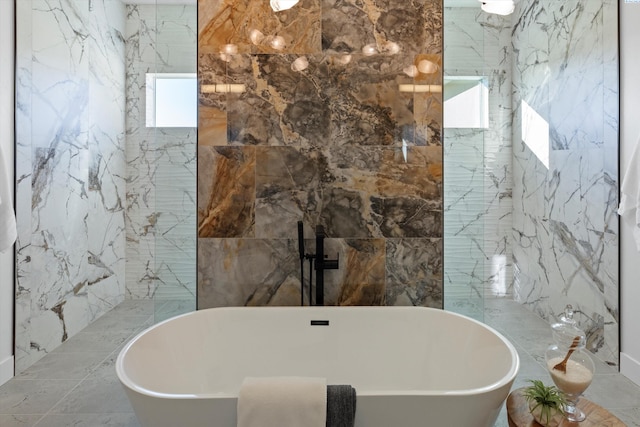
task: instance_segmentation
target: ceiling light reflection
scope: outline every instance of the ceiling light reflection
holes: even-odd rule
[[[350,63],[352,59],[352,55],[350,54],[344,54],[340,56],[336,56],[334,59],[334,62],[339,64],[342,65],[346,65]]]
[[[255,45],[260,45],[265,38],[264,34],[260,31],[256,29],[252,29],[250,32],[250,41]]]
[[[418,67],[414,65],[411,65],[404,68],[403,71],[407,76],[411,77],[415,77],[418,75],[419,71],[418,72]]]
[[[391,55],[396,54],[400,52],[400,48],[399,44],[391,41],[387,41],[382,45],[381,49],[382,53],[389,54]]]
[[[438,69],[438,65],[435,63],[429,60],[423,59],[418,62],[418,66],[417,67],[420,72],[424,74],[431,74],[435,73]]]
[[[363,54],[366,56],[370,56],[374,55],[378,52],[376,44],[371,43],[373,44],[368,44],[363,47],[362,50]]]
[[[269,43],[269,44],[273,49],[280,50],[284,49],[286,44],[284,38],[280,36],[276,36],[272,37]]]
[[[300,72],[308,68],[309,64],[309,63],[306,57],[302,56],[293,61],[291,65],[291,69],[294,71]]]
[[[236,54],[238,51],[238,46],[234,44],[224,44],[221,49],[221,53],[224,53],[229,55]]]
[[[270,0],[270,5],[273,11],[276,12],[287,10],[295,6],[299,1],[300,0]]]

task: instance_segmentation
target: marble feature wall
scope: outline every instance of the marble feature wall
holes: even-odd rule
[[[158,301],[183,302],[185,311],[195,308],[196,266],[196,128],[160,128],[146,127],[146,73],[196,73],[196,57],[197,9],[195,5],[127,5],[126,10],[126,50],[127,102],[126,127],[127,181],[126,230],[127,236],[126,261],[127,265],[126,296],[131,299],[143,299],[154,298]]]
[[[485,13],[477,7],[445,8],[445,77],[483,77],[488,90],[488,128],[445,128],[443,134],[445,174],[444,180],[445,236],[444,258],[445,262],[445,308],[482,318],[484,297],[509,295],[512,289],[511,238],[512,185],[511,66],[511,17]],[[445,85],[445,100],[449,94]],[[445,109],[444,114],[452,114]]]
[[[16,166],[17,186],[16,197],[18,222],[16,312],[16,372],[20,372],[124,299],[125,247],[124,207],[125,203],[124,96],[125,75],[124,58],[124,7],[120,1],[100,0],[31,0],[16,2],[17,24],[17,51]]]
[[[616,213],[618,201],[618,145],[617,2],[610,0],[588,2],[571,0],[563,2],[522,1],[517,4],[513,36],[514,64],[514,156],[513,230],[514,292],[519,300],[546,319],[557,318],[568,302],[577,310],[576,317],[588,336],[588,346],[599,358],[613,365],[618,363],[619,342],[618,281],[618,227]]]
[[[303,0],[290,10],[274,13],[264,1],[243,2],[198,0],[198,71],[200,88],[198,158],[198,307],[257,305],[295,305],[300,303],[300,273],[296,233],[298,220],[304,220],[307,252],[314,253],[313,227],[323,225],[328,235],[325,250],[329,258],[339,257],[340,269],[325,272],[325,304],[442,306],[442,0],[333,1],[329,0]],[[305,298],[308,293],[309,264],[305,264]]]

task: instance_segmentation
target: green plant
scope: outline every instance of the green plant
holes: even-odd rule
[[[529,380],[532,385],[524,388],[523,395],[529,404],[529,408],[532,415],[535,411],[539,411],[539,416],[540,420],[543,425],[548,425],[556,413],[564,414],[564,407],[567,402],[564,393],[555,386],[546,386],[541,380]]]

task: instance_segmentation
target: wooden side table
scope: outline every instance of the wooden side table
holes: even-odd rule
[[[586,419],[579,423],[564,421],[560,427],[626,427],[626,424],[602,407],[586,399],[582,398],[578,402],[578,406],[586,415]],[[511,392],[506,401],[507,408],[508,422],[510,427],[540,427],[529,412],[528,405],[522,393],[523,393],[524,387]]]

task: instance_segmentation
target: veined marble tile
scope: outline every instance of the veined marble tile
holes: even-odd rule
[[[358,2],[351,0],[346,1],[322,0],[322,48],[328,51],[339,53],[359,53],[370,46],[380,53],[386,54],[393,53],[398,50],[408,57],[421,53],[440,53],[442,49],[442,2],[438,0],[410,0],[370,1]]]
[[[409,147],[404,152],[400,149],[379,147],[368,149],[356,146],[344,146],[321,151],[301,149],[289,147],[258,148],[256,170],[256,222],[258,236],[295,237],[296,222],[302,218],[313,223],[323,224],[330,237],[385,237],[398,236],[419,237],[441,235],[441,147]],[[421,211],[420,215],[413,214],[417,210]],[[277,225],[273,219],[278,218]]]
[[[124,144],[124,14],[124,7],[119,2],[103,1],[92,2],[69,0],[21,2],[18,8],[18,43],[24,53],[18,59],[18,108],[16,136],[19,142],[17,153],[19,159],[17,200],[19,229],[18,278],[16,302],[16,371],[20,372],[122,300],[124,296]]]
[[[511,18],[486,13],[474,8],[445,8],[445,71],[448,76],[482,76],[488,87],[488,128],[468,129],[444,129],[444,192],[445,220],[444,257],[445,305],[459,306],[459,301],[466,300],[480,312],[486,295],[504,295],[511,292],[512,178],[511,140],[512,136],[511,85]]]
[[[320,0],[302,0],[291,9],[277,12],[271,9],[268,2],[254,1],[240,3],[230,0],[224,0],[216,2],[198,0],[198,41],[201,52],[216,53],[224,52],[225,45],[234,45],[239,53],[278,53],[285,48],[287,52],[305,54],[319,53],[321,49],[321,29]]]
[[[403,62],[393,56],[356,54],[350,55],[292,55],[287,53],[275,55],[230,55],[225,61],[217,55],[201,53],[199,61],[201,88],[232,84],[243,89],[238,93],[209,92],[200,94],[200,105],[206,108],[202,123],[207,126],[206,118],[212,117],[213,122],[205,128],[205,135],[222,125],[226,114],[227,142],[219,136],[213,141],[207,136],[205,144],[284,145],[324,146],[328,142],[337,145],[436,145],[440,143],[442,99],[440,93],[401,92],[400,85],[440,85],[441,71],[412,78],[403,69],[426,59],[440,67],[440,55],[418,55]],[[303,61],[305,68],[297,71],[295,61]]]
[[[553,12],[553,19],[548,21],[549,57],[550,78],[548,84],[550,108],[549,115],[550,126],[553,130],[551,136],[554,149],[583,149],[600,145],[603,138],[604,121],[602,116],[603,106],[603,38],[604,33],[603,22],[603,6],[601,2],[584,2],[576,0],[571,0],[564,3],[562,8],[550,8]],[[552,46],[563,46],[559,50]],[[567,51],[571,51],[571,56],[567,57]],[[582,105],[578,110],[574,105]],[[564,96],[571,92],[571,97]]]
[[[85,0],[33,0],[29,2],[32,8],[31,16],[33,24],[32,30],[36,33],[32,39],[32,50],[35,62],[50,70],[62,70],[67,71],[71,74],[80,73],[86,73],[89,58],[86,49],[86,40],[89,36],[89,3]]]
[[[323,194],[322,210],[320,220],[331,237],[347,236],[360,237],[440,237],[442,232],[442,205],[441,198],[442,178],[441,147],[412,147],[404,151],[398,148],[383,148],[345,147],[330,149],[328,162],[334,174],[333,182],[326,186],[331,190]],[[359,222],[353,222],[358,216],[362,218]]]
[[[204,239],[199,240],[199,309],[215,306],[271,305],[300,305],[300,270],[296,239]],[[325,270],[325,284],[324,291],[326,305],[382,305],[385,301],[385,264],[386,260],[385,239],[325,239],[325,252],[329,259],[339,259],[339,270]],[[304,292],[304,302],[308,304],[309,263],[305,261]],[[305,239],[306,252],[315,253],[315,240]],[[315,280],[313,286],[315,302]]]
[[[268,305],[296,305],[300,302],[299,285],[300,287],[297,241],[284,239],[226,239],[200,238],[198,242],[198,309],[221,306]]]
[[[587,332],[588,346],[600,359],[614,365],[618,363],[619,340],[616,330],[618,319],[617,229],[613,213],[617,204],[617,167],[613,159],[617,157],[617,134],[613,130],[618,123],[617,109],[610,104],[615,98],[610,89],[615,78],[611,72],[617,63],[615,38],[611,34],[618,25],[613,25],[611,16],[615,15],[616,4],[609,2],[595,4],[571,1],[563,4],[536,4],[530,8],[518,6],[519,24],[514,33],[515,65],[520,72],[514,78],[514,98],[518,109],[514,110],[514,134],[518,135],[525,124],[519,116],[525,103],[534,109],[549,126],[549,132],[537,141],[529,140],[514,142],[514,249],[514,292],[517,298],[548,321],[557,317],[568,302],[574,306],[580,326]],[[549,151],[547,164],[541,161],[537,151],[541,147]]]
[[[429,64],[435,65],[436,69],[432,72],[428,73],[419,72],[414,78],[414,83],[418,89],[423,85],[430,85],[434,86],[435,90],[421,93],[415,92],[414,97],[413,111],[415,122],[415,131],[413,140],[405,140],[403,137],[403,143],[407,143],[417,145],[442,145],[443,105],[443,94],[442,89],[438,91],[438,87],[442,88],[443,71],[441,54],[421,54],[416,56],[413,65],[419,69],[427,60]]]
[[[329,140],[335,145],[402,146],[402,140],[406,140],[407,128],[411,134],[415,125],[414,110],[414,92],[401,92],[399,84],[415,84],[414,78],[407,75],[403,70],[414,63],[413,56],[404,61],[396,55],[376,55],[354,54],[348,65],[336,64],[330,69],[334,87],[329,87],[331,119]],[[419,102],[420,96],[415,101]]]
[[[442,162],[441,129],[442,95],[402,90],[400,85],[441,85],[441,52],[442,6],[440,1],[342,2],[300,1],[300,20],[290,27],[306,21],[305,37],[292,44],[284,34],[285,48],[280,51],[259,44],[273,34],[254,26],[255,12],[262,11],[262,26],[272,26],[271,15],[263,10],[269,6],[252,2],[229,9],[230,2],[199,2],[199,102],[201,109],[199,147],[199,259],[214,260],[199,264],[199,307],[226,305],[299,305],[300,287],[296,246],[296,222],[303,219],[308,232],[316,225],[323,225],[327,233],[327,251],[340,256],[343,268],[326,272],[326,301],[330,304],[383,304],[387,298],[385,272],[388,237],[442,237]],[[425,59],[435,64],[436,71],[419,76],[410,70]],[[424,300],[431,291],[415,290],[414,300]],[[247,265],[261,265],[257,274],[247,270]],[[221,224],[240,214],[242,219],[231,219],[235,228]],[[293,15],[279,11],[282,23]],[[220,91],[231,84],[238,92]],[[308,41],[317,35],[316,44],[310,47]],[[273,272],[276,261],[282,271]]]
[[[386,305],[403,305],[424,306],[438,308],[443,308],[443,256],[442,239],[387,239],[386,244],[387,259],[386,268]]]
[[[215,107],[203,105],[202,102],[198,108],[198,145],[210,145],[214,146],[227,144],[227,115],[225,111]]]
[[[339,270],[325,270],[325,305],[385,305],[385,291],[386,287],[385,268],[387,257],[385,239],[329,239],[326,241],[325,254],[331,259],[338,259]],[[315,251],[315,242],[309,246]]]
[[[196,50],[196,7],[189,5],[127,5],[126,49],[127,83],[127,124],[126,145],[127,169],[126,222],[127,244],[127,274],[126,295],[131,298],[152,298],[170,295],[193,298],[195,292],[196,208],[196,128],[146,128],[146,72],[181,73],[195,72],[197,59]]]
[[[198,150],[198,169],[202,171],[207,170],[209,174],[200,174],[198,182],[198,223],[199,237],[253,237],[255,225],[255,191],[256,151],[254,147],[211,147],[201,146]]]

